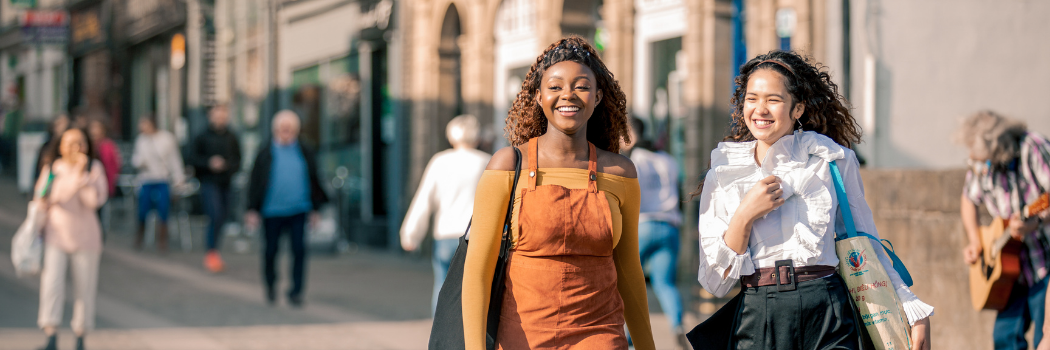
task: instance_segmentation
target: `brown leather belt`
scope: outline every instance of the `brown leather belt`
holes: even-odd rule
[[[776,262],[775,267],[765,268],[758,269],[755,274],[740,277],[740,285],[745,288],[777,285],[779,291],[790,291],[796,289],[796,284],[829,276],[836,272],[836,267],[823,265],[792,267],[792,260],[781,260]]]

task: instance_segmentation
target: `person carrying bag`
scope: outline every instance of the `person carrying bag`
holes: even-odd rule
[[[479,181],[475,197],[470,242],[464,262],[462,284],[463,336],[466,350],[481,350],[491,347],[490,311],[494,303],[501,307],[495,341],[496,349],[593,349],[628,350],[625,323],[638,350],[654,350],[643,272],[639,257],[638,226],[640,193],[635,164],[619,153],[621,138],[630,141],[625,96],[593,46],[576,35],[552,43],[533,63],[506,121],[506,134],[510,145],[521,148],[521,166],[529,169],[514,177],[515,153],[511,146],[496,151]],[[501,254],[502,231],[511,242],[502,298],[492,298],[493,272]],[[514,197],[509,228],[497,219],[510,198]],[[512,185],[514,178],[520,178],[517,186]]]
[[[459,245],[451,260],[447,274],[439,292],[435,309],[434,321],[431,330],[428,349],[432,350],[461,349],[465,348],[463,332],[462,295],[463,272],[466,254],[469,242],[470,222],[465,234],[460,237]],[[508,237],[513,204],[515,197],[512,192],[504,220],[503,231],[500,247],[500,251],[493,278],[490,300],[502,300],[504,290],[503,286],[510,245],[510,241]],[[486,349],[495,349],[495,339],[498,328],[500,312],[502,305],[496,301],[489,304],[486,332]],[[520,150],[514,148],[516,163],[514,170],[514,188],[516,188],[521,167],[521,157]]]
[[[711,167],[698,189],[700,199],[698,227],[700,242],[698,282],[716,297],[723,297],[738,285],[741,291],[733,300],[686,335],[694,349],[779,349],[866,349],[874,347],[868,333],[884,348],[902,349],[930,350],[929,325],[934,308],[919,300],[896,271],[887,268],[885,277],[874,272],[878,267],[893,266],[890,257],[880,249],[872,249],[869,237],[856,232],[866,232],[879,243],[872,214],[864,198],[858,158],[849,147],[861,141],[860,129],[845,100],[821,65],[790,51],[772,51],[743,65],[737,78],[730,135],[711,154]],[[896,311],[897,297],[913,330],[910,346],[906,336],[893,339],[864,329],[877,330],[904,320]],[[858,251],[848,245],[858,241],[865,247]],[[845,240],[837,240],[836,232],[847,232]]]

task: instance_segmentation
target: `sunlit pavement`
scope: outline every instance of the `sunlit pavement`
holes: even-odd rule
[[[240,238],[249,249],[243,253],[233,253],[234,238],[227,237],[223,245],[226,270],[218,274],[209,273],[202,266],[201,229],[199,222],[195,230],[192,249],[186,253],[173,241],[168,254],[162,256],[149,247],[140,252],[132,250],[130,225],[115,222],[107,237],[101,263],[97,304],[96,330],[88,334],[88,349],[185,349],[189,350],[264,349],[425,349],[431,325],[429,306],[432,283],[432,271],[428,260],[420,257],[363,249],[341,254],[311,254],[309,262],[305,306],[300,309],[290,308],[280,297],[276,306],[267,306],[263,300],[257,238]],[[25,215],[25,201],[16,191],[13,178],[0,176],[0,349],[35,349],[43,344],[43,334],[36,326],[39,280],[35,277],[16,278],[10,260],[10,237]],[[670,331],[662,314],[652,314],[652,321],[659,349],[671,349]],[[70,290],[59,340],[60,349],[73,349],[74,337],[68,327],[72,303]],[[287,253],[282,251],[279,274],[282,281],[287,281]]]

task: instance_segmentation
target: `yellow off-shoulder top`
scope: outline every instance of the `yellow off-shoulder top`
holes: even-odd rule
[[[514,171],[486,170],[481,178],[476,192],[468,251],[465,261],[462,297],[463,320],[467,350],[485,350],[485,330],[492,280],[498,255],[503,223],[511,193],[510,189],[513,184]],[[599,172],[597,176],[598,189],[607,196],[613,224],[615,246],[613,256],[617,272],[617,287],[624,303],[624,317],[637,350],[651,350],[655,348],[650,324],[643,270],[640,263],[637,231],[640,194],[638,180]],[[537,186],[548,185],[558,185],[571,189],[587,189],[587,169],[561,168],[542,168],[537,171]],[[515,193],[514,208],[511,221],[511,238],[516,244],[518,234],[517,213],[521,203],[521,189],[528,187],[528,170],[522,170]]]

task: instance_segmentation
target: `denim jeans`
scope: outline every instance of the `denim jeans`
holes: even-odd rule
[[[228,207],[230,200],[230,191],[228,187],[225,187],[213,182],[202,182],[200,189],[200,197],[205,214],[209,217],[209,223],[206,235],[206,250],[212,250],[217,249],[222,232],[220,232],[227,219]]]
[[[681,295],[676,286],[677,262],[679,250],[679,229],[668,223],[660,221],[648,221],[639,223],[638,235],[641,263],[650,277],[650,281],[659,302],[673,329],[681,326],[683,309]]]
[[[459,238],[451,239],[435,240],[432,262],[434,273],[434,286],[432,300],[432,317],[435,311],[439,293],[444,281],[452,259],[459,245]]]
[[[171,199],[170,198],[170,186],[166,183],[147,183],[140,186],[138,200],[138,221],[141,225],[145,223],[146,217],[150,210],[155,209],[157,212],[157,216],[160,223],[166,223],[168,219]]]
[[[267,291],[273,291],[275,286],[277,277],[276,272],[275,262],[278,251],[280,239],[285,229],[289,231],[293,257],[292,262],[292,285],[287,294],[292,297],[300,297],[304,288],[304,281],[306,253],[305,244],[305,236],[306,212],[290,216],[278,217],[270,217],[264,218],[263,223],[265,234],[265,240],[263,272]]]
[[[998,312],[994,325],[993,334],[995,349],[999,350],[1010,349],[1028,349],[1028,345],[1025,339],[1025,334],[1032,322],[1035,322],[1033,345],[1038,344],[1043,336],[1042,331],[1044,317],[1045,301],[1048,277],[1043,279],[1031,287],[1018,283],[1014,285],[1007,306],[1002,310]]]

